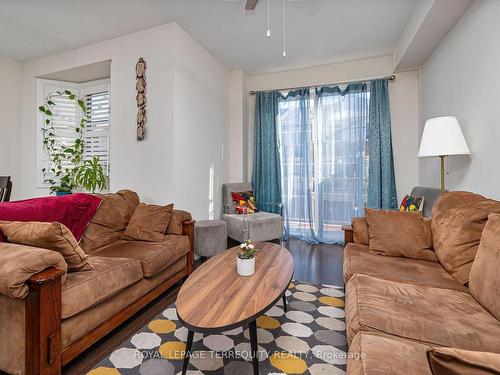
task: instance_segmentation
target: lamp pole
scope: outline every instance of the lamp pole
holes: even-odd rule
[[[445,193],[445,155],[440,155],[441,169],[441,195],[444,195]]]

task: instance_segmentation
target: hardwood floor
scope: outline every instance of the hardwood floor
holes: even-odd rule
[[[84,374],[91,369],[140,329],[175,301],[178,292],[181,284],[179,283],[159,297],[142,310],[83,353],[63,369],[63,374],[68,375]],[[297,239],[292,239],[283,244],[293,256],[295,265],[293,278],[297,280],[343,286],[342,268],[343,260],[343,247],[338,245],[310,244]],[[202,261],[195,261],[195,267],[200,265]]]
[[[343,246],[338,245],[314,244],[310,244],[304,241],[296,239],[291,239],[284,245],[290,252],[294,259],[295,265],[293,278],[296,280],[306,281],[314,283],[332,284],[334,285],[343,286],[343,275],[342,271],[343,265]]]

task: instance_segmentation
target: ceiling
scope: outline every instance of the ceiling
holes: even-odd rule
[[[392,53],[419,0],[287,0],[287,32],[286,61],[281,57],[283,38],[283,0],[270,0],[272,39],[266,39],[267,19],[267,0],[260,0],[252,14],[244,11],[245,0],[91,0],[81,1],[55,0],[0,0],[0,55],[20,60],[27,60],[94,43],[169,22],[175,21],[190,33],[229,69],[252,73],[282,70],[387,54]]]

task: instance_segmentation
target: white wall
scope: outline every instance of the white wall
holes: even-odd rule
[[[191,211],[198,220],[209,217],[209,198],[206,193],[207,179],[205,173],[198,173],[200,167],[207,160],[214,160],[216,180],[222,181],[225,167],[221,161],[221,153],[224,146],[224,137],[218,137],[226,125],[229,83],[227,70],[174,22],[132,34],[77,49],[30,61],[24,64],[22,87],[23,91],[22,108],[22,196],[27,197],[47,194],[47,190],[36,185],[36,108],[35,77],[50,73],[110,59],[111,67],[110,183],[112,191],[128,187],[138,192],[143,201],[164,204],[174,201],[177,207]],[[143,57],[147,64],[147,138],[140,142],[136,140],[136,114],[135,65],[139,57]],[[199,141],[208,136],[212,149],[208,150]],[[203,186],[204,193],[200,194],[194,186]]]
[[[183,29],[175,24],[176,37],[175,56],[174,91],[171,95],[174,99],[174,130],[173,134],[174,172],[174,201],[177,206],[186,208],[198,219],[219,218],[221,211],[221,185],[226,181],[229,167],[229,151],[227,130],[229,126],[229,71]]]
[[[247,150],[246,143],[246,130],[248,118],[248,79],[246,73],[241,71],[232,71],[230,77],[230,112],[229,153],[230,156],[228,182],[241,182],[246,180],[246,170],[244,167],[246,164],[246,154]]]
[[[412,187],[418,184],[418,161],[416,156],[418,151],[419,95],[418,96],[419,79],[417,70],[408,72],[398,73],[395,81],[390,83],[390,97],[393,144],[397,190],[399,201],[405,195],[410,193]],[[348,81],[354,81],[382,77],[393,73],[393,62],[392,55],[365,59],[282,72],[248,76],[248,90],[264,90],[306,86]],[[251,179],[253,144],[253,133],[255,97],[249,95],[248,136],[248,179]]]
[[[21,81],[21,71],[22,65],[20,62],[6,58],[0,57],[0,111],[1,115],[0,126],[0,176],[6,175],[11,177],[13,184],[12,199],[16,199],[20,196],[19,191],[20,185],[19,174],[20,162],[19,164],[20,152],[19,148],[20,126],[20,103],[21,93],[20,89]]]
[[[500,25],[497,18],[500,13],[500,0],[481,0],[474,3],[425,63],[422,69],[422,120],[420,126],[422,132],[425,119],[445,115],[452,115],[458,118],[471,152],[470,156],[456,156],[447,158],[447,189],[452,190],[465,190],[477,192],[493,198],[500,199],[500,178],[497,170],[500,158]],[[420,159],[419,181],[422,185],[439,187],[439,158]]]

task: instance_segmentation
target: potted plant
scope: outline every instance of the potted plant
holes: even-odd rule
[[[100,162],[99,156],[95,156],[90,160],[85,160],[83,165],[77,168],[74,179],[75,185],[83,188],[89,192],[94,193],[97,191],[101,191],[105,189],[107,184],[107,180]]]
[[[247,240],[240,245],[240,249],[237,255],[237,271],[239,275],[244,276],[252,276],[255,272],[255,254],[257,250],[251,242],[251,240]]]
[[[42,137],[43,147],[49,159],[48,167],[42,169],[44,181],[51,185],[50,192],[59,195],[71,194],[75,187],[75,174],[83,159],[85,143],[83,139],[83,133],[88,120],[87,110],[83,99],[74,94],[67,89],[63,92],[58,91],[46,97],[44,104],[38,107],[39,111],[44,114],[44,120],[42,128]],[[56,109],[56,104],[54,101],[56,97],[64,97],[74,102],[76,107],[80,110],[79,119],[79,123],[68,124],[65,130],[65,137],[60,137],[60,124],[56,124],[54,113]],[[56,113],[59,117],[62,115]],[[68,136],[70,132],[74,133]]]

